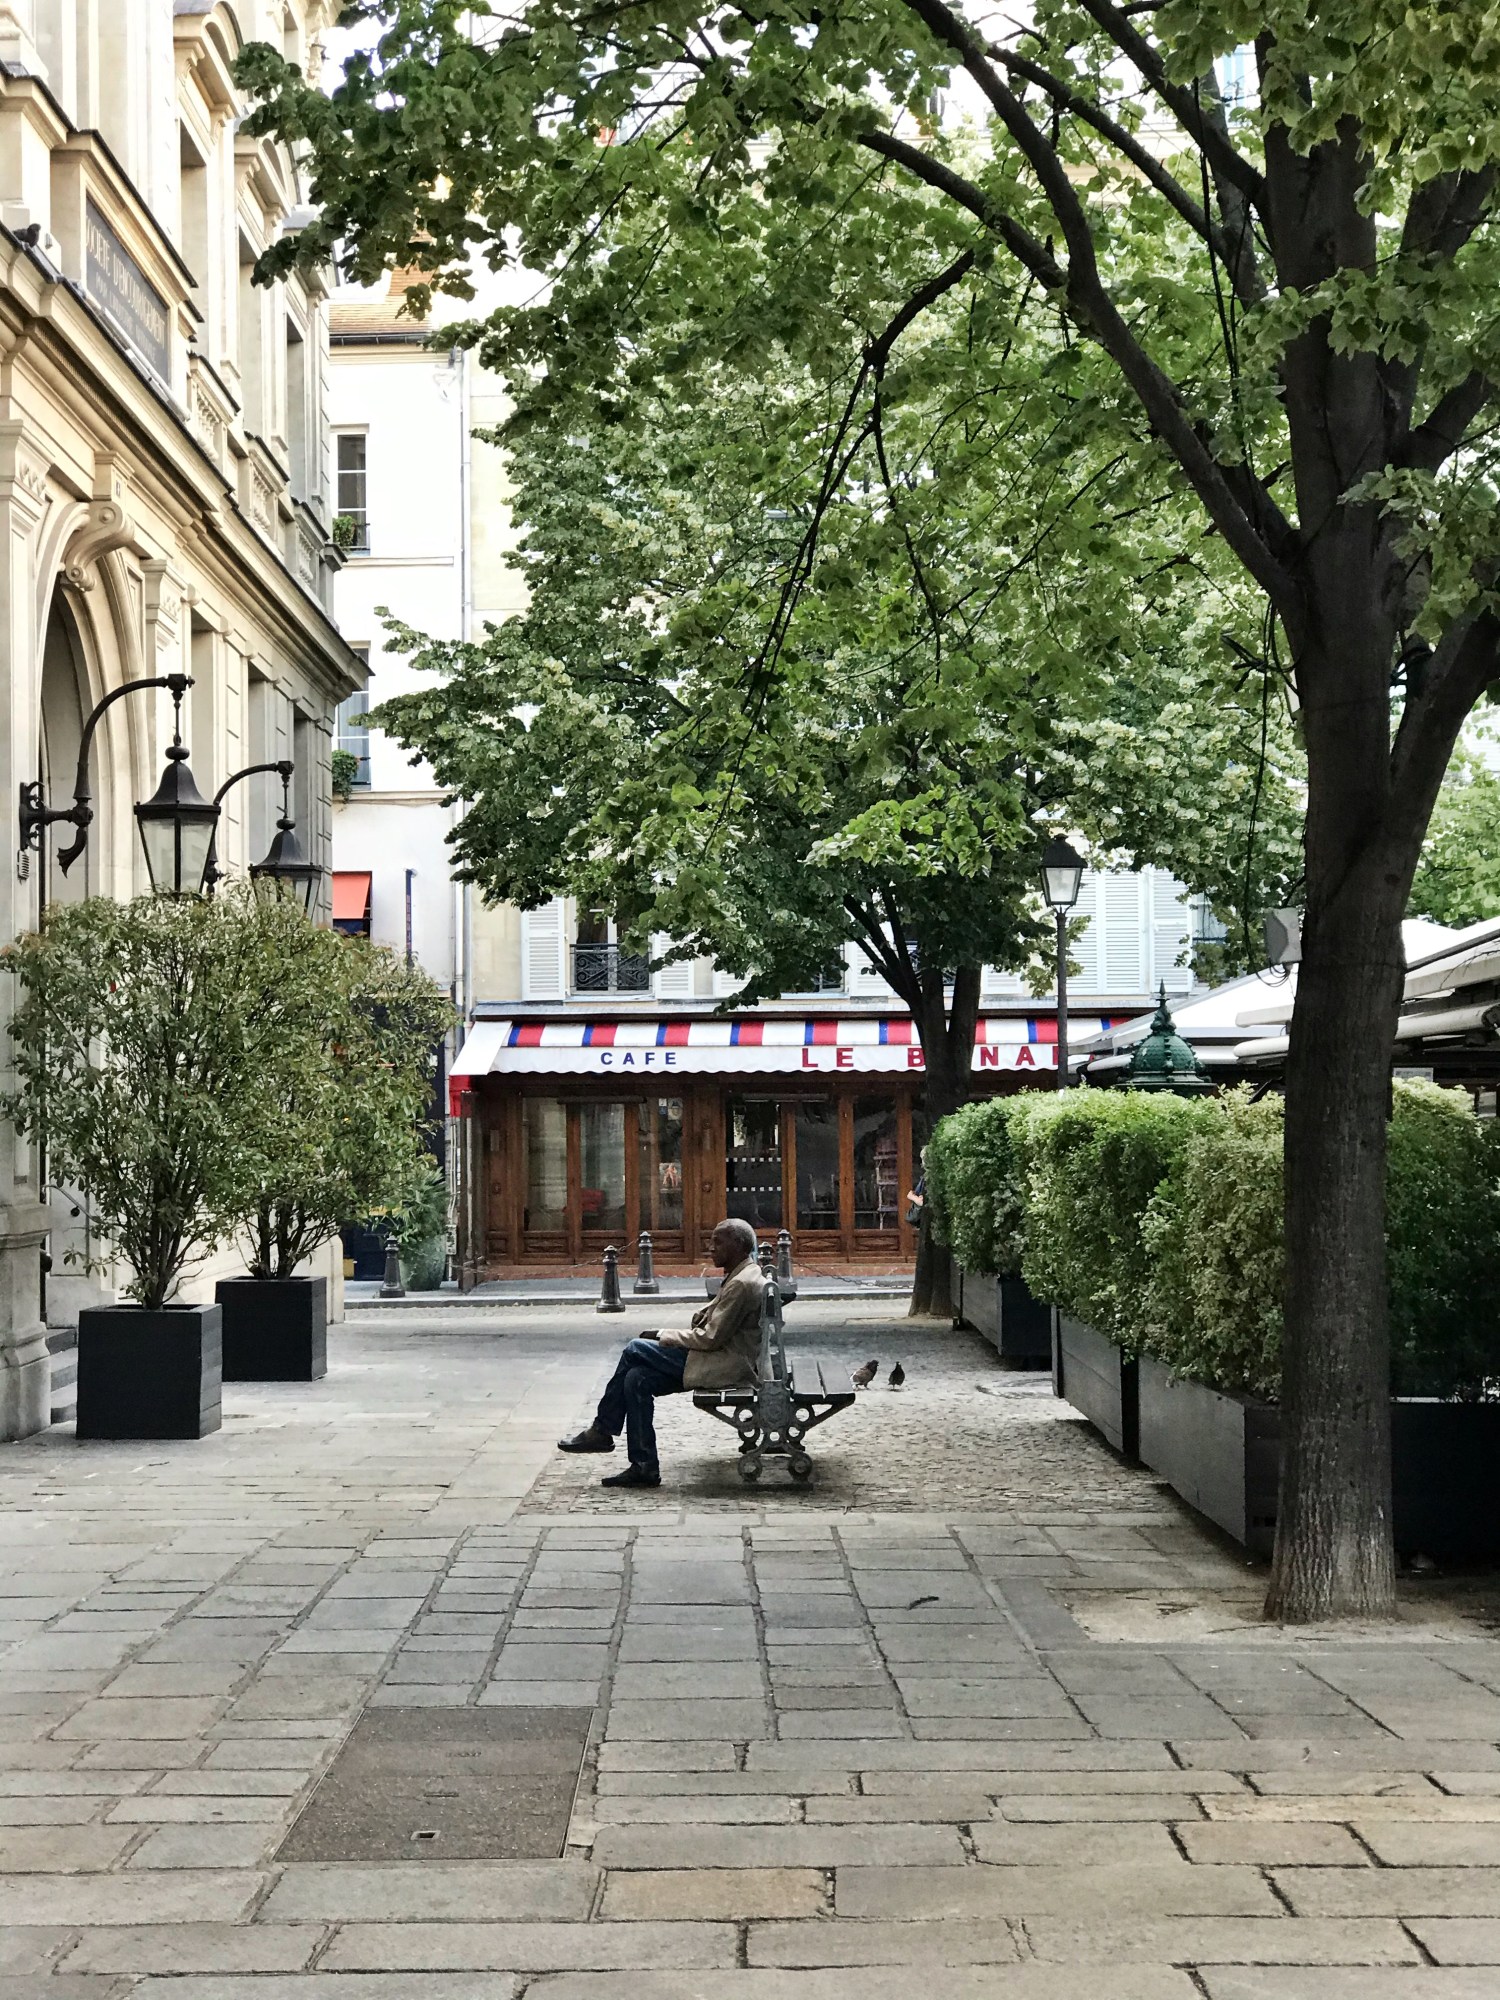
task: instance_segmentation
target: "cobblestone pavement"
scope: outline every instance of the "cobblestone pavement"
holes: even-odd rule
[[[642,1322],[535,1313],[362,1319],[333,1331],[326,1383],[231,1388],[225,1431],[198,1444],[77,1446],[66,1432],[0,1450],[0,2000],[700,2000],[908,2000],[914,1972],[935,2000],[1191,2000],[1493,2000],[1500,1991],[1500,1654],[1482,1592],[1427,1585],[1406,1626],[1312,1637],[1244,1625],[1255,1579],[1166,1496],[967,1339],[890,1322],[860,1303],[799,1320],[818,1352],[900,1352],[911,1388],[871,1394],[829,1428],[815,1489],[722,1483],[735,1441],[680,1403],[663,1411],[669,1487],[598,1510],[598,1471],[557,1460],[552,1439],[585,1415],[618,1339]],[[592,1709],[594,1722],[564,1853],[535,1861],[277,1862],[287,1829],[361,1712],[432,1708]]]

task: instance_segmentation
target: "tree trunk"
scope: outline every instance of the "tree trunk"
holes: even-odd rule
[[[1394,1614],[1388,1324],[1385,1240],[1385,1169],[1391,1062],[1404,978],[1401,923],[1427,814],[1414,803],[1397,805],[1391,786],[1389,683],[1392,635],[1379,610],[1367,549],[1348,525],[1312,571],[1320,618],[1298,664],[1309,772],[1303,941],[1286,1074],[1284,1235],[1286,1259],[1282,1377],[1282,1466],[1275,1551],[1266,1616],[1296,1623],[1344,1617],[1385,1618]]]
[[[939,980],[935,993],[924,978],[921,1004],[914,1012],[924,1054],[923,1104],[929,1133],[939,1120],[959,1108],[969,1097],[979,1004],[980,969],[962,966],[955,972],[951,1008]],[[932,1241],[929,1209],[924,1203],[908,1316],[953,1319],[951,1262],[948,1250]]]

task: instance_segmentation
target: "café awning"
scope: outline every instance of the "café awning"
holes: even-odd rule
[[[497,1074],[633,1076],[649,1073],[710,1075],[911,1072],[924,1068],[922,1049],[913,1022],[905,1017],[772,1016],[760,1019],[631,1018],[627,1019],[476,1021],[450,1071],[455,1078]],[[1030,1017],[986,1017],[980,1021],[973,1060],[974,1071],[1038,1072],[1056,1068],[1056,1017],[1041,1015]],[[1107,1024],[1096,1017],[1069,1017],[1073,1036],[1097,1034]]]

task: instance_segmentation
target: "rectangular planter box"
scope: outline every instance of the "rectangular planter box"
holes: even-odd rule
[[[1181,1498],[1254,1553],[1269,1555],[1274,1537],[1280,1452],[1280,1417],[1277,1408],[1184,1379],[1175,1380],[1159,1361],[1143,1355],[1139,1362],[1139,1454],[1144,1463],[1166,1481]]]
[[[984,1335],[995,1347],[1001,1359],[1019,1366],[1040,1368],[1050,1365],[1052,1350],[1051,1308],[1035,1299],[1021,1277],[968,1271],[955,1262],[953,1295],[956,1319]]]
[[[79,1315],[76,1437],[80,1439],[197,1439],[221,1428],[221,1316],[218,1304],[149,1311],[130,1306],[86,1309]]]
[[[218,1281],[215,1297],[222,1312],[223,1379],[227,1381],[313,1381],[326,1375],[327,1280],[322,1277],[261,1280],[247,1277]]]
[[[1139,1456],[1138,1391],[1138,1363],[1093,1329],[1057,1311],[1054,1320],[1053,1378],[1055,1391],[1088,1419],[1117,1451],[1131,1460]]]
[[[1189,1504],[1254,1553],[1269,1556],[1274,1542],[1280,1455],[1280,1414],[1278,1408],[1187,1380],[1173,1380],[1163,1364],[1144,1356],[1139,1365],[1140,1457]],[[1393,1522],[1397,1553],[1460,1560],[1492,1559],[1500,1554],[1500,1404],[1402,1400],[1393,1403]]]

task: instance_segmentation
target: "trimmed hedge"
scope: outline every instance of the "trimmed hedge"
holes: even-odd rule
[[[1178,1374],[1271,1400],[1278,1394],[1282,1321],[1282,1106],[1278,1097],[1254,1103],[1243,1090],[1205,1101],[1082,1089],[1062,1096],[1021,1096],[974,1105],[939,1126],[928,1152],[928,1186],[938,1185],[934,1220],[967,1269],[1023,1272],[1031,1289],[1134,1353],[1150,1352]],[[1389,1141],[1387,1217],[1393,1394],[1474,1399],[1500,1395],[1500,1127],[1474,1118],[1466,1093],[1407,1080],[1394,1085]]]

